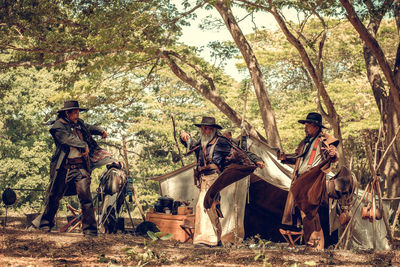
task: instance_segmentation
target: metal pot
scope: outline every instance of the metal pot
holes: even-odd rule
[[[160,203],[159,204],[158,202],[154,204],[154,208],[155,212],[159,212],[159,213],[163,212],[163,208]]]
[[[15,191],[9,188],[8,188],[3,192],[2,197],[2,199],[4,203],[6,206],[13,205],[16,201],[16,195]]]
[[[161,207],[163,208],[161,209],[168,208],[171,210],[172,210],[173,206],[173,200],[174,202],[173,198],[170,198],[166,196],[163,196],[158,198],[158,202],[159,202]]]

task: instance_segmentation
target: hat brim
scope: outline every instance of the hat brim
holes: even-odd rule
[[[220,125],[216,124],[209,124],[205,123],[202,123],[198,124],[193,124],[198,127],[205,126],[213,127],[218,129],[222,129],[222,127]]]
[[[308,123],[312,123],[322,128],[323,128],[327,129],[328,128],[318,122],[313,120],[309,120],[305,119],[307,120],[298,120],[299,123],[304,124],[308,122]]]
[[[70,108],[64,108],[60,110],[57,111],[58,113],[64,111],[70,110],[74,110],[78,109],[80,111],[86,111],[89,109],[81,108],[72,107]]]

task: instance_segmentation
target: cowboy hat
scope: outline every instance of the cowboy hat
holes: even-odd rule
[[[86,111],[88,110],[84,108],[80,108],[79,105],[78,101],[73,100],[69,100],[64,102],[64,107],[61,109],[57,111],[60,112],[70,110],[74,110],[78,109],[80,111]]]
[[[195,126],[200,127],[204,125],[204,126],[208,126],[213,127],[218,129],[222,129],[223,128],[219,125],[215,123],[215,118],[213,117],[202,117],[202,119],[201,123],[197,124],[194,124]]]
[[[314,112],[310,112],[307,116],[305,120],[299,120],[298,122],[302,124],[308,123],[312,123],[318,126],[327,129],[325,128],[328,128],[323,125],[322,124],[322,118],[321,114]]]

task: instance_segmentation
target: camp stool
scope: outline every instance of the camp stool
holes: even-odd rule
[[[193,242],[194,230],[195,228],[193,224],[190,220],[185,219],[183,224],[179,226],[185,231],[185,232],[188,236],[184,242],[185,243],[192,239]]]
[[[70,232],[74,230],[76,228],[81,226],[82,224],[81,217],[83,212],[74,208],[69,204],[67,204],[67,208],[70,210],[74,217],[71,221],[67,222],[69,223],[67,224],[61,228],[60,227],[60,232]]]
[[[279,230],[280,232],[284,238],[289,244],[289,246],[294,248],[295,246],[295,242],[302,238],[303,234],[303,230],[297,232],[288,230],[280,229]]]

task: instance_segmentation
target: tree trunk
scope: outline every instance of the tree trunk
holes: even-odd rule
[[[379,170],[380,174],[382,175],[385,180],[385,196],[392,198],[400,196],[400,139],[398,136],[397,139],[389,150],[384,163]],[[384,142],[385,149],[392,140],[399,125],[399,119],[395,111],[393,98],[392,100],[389,95],[389,99],[386,110],[384,111],[385,121],[385,134],[386,134]]]
[[[263,120],[266,135],[269,144],[275,147],[281,148],[281,142],[272,107],[268,97],[268,93],[258,62],[252,49],[241,30],[233,15],[232,11],[228,5],[228,1],[222,0],[214,1],[214,6],[220,14],[240,51],[245,61],[251,77],[258,101],[261,115]]]
[[[389,144],[395,135],[395,131],[399,125],[399,119],[396,111],[394,98],[390,89],[389,93],[389,97],[386,93],[384,83],[380,74],[380,67],[377,60],[374,56],[373,52],[365,42],[363,48],[363,53],[367,71],[367,77],[372,89],[375,100],[381,114],[383,122],[383,132],[385,137],[383,141],[385,149]],[[390,197],[395,197],[400,195],[400,140],[398,138],[390,149],[385,160],[377,172],[383,177],[385,182],[384,191],[385,196]],[[378,15],[371,14],[371,18],[367,28],[370,36],[375,39],[382,19],[386,12],[383,12]]]
[[[328,121],[332,128],[335,136],[340,142],[338,147],[339,159],[339,166],[347,166],[346,156],[343,149],[343,139],[341,133],[340,122],[340,118],[335,109],[333,103],[330,98],[323,83],[323,71],[319,64],[314,65],[301,42],[290,31],[287,27],[285,22],[279,13],[276,7],[273,3],[272,0],[268,0],[270,7],[269,12],[273,15],[279,26],[289,42],[297,49],[299,53],[304,65],[312,79],[315,86],[318,92],[318,96],[322,97],[324,103],[327,109],[327,113],[323,110],[321,105],[319,103],[319,109],[324,117]],[[322,56],[323,42],[321,42],[319,49],[319,61],[322,60]]]
[[[371,33],[363,24],[357,15],[351,3],[347,0],[340,0],[341,4],[345,9],[347,13],[347,17],[350,22],[359,34],[361,39],[365,42],[365,46],[367,46],[377,61],[387,81],[389,86],[389,90],[392,96],[395,105],[393,106],[396,112],[398,117],[400,117],[400,95],[399,97],[400,88],[394,73],[390,67],[385,55],[377,41]],[[373,14],[370,15],[373,16]]]

